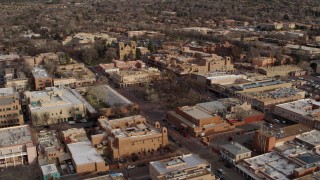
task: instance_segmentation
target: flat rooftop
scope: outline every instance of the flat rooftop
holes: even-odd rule
[[[67,89],[62,89],[64,88],[59,89],[55,87],[49,87],[42,91],[33,91],[31,92],[29,91],[25,93],[28,98],[30,98],[30,104],[29,106],[32,111],[43,111],[43,108],[47,108],[50,109],[66,107],[67,108],[73,106],[71,105],[79,104],[83,104],[83,102],[69,90]]]
[[[18,126],[5,128],[1,128],[0,131],[0,147],[5,147],[17,145],[22,144],[33,143],[33,141],[31,131],[29,126],[27,125],[21,125],[23,126]]]
[[[100,119],[98,120],[101,126],[106,129],[110,132],[116,137],[121,138],[129,137],[144,136],[159,134],[160,132],[152,127],[151,128],[148,124],[147,126],[146,120],[143,116],[139,115],[137,116],[133,116],[117,119],[110,120],[106,119]]]
[[[91,142],[90,141],[87,141],[83,142],[79,142],[75,143],[67,144],[69,150],[74,161],[77,166],[80,165],[84,165],[89,163],[104,162],[105,162],[103,158],[101,156],[95,149],[91,144]]]
[[[297,124],[288,126],[282,128],[269,131],[263,131],[263,133],[260,129],[259,131],[268,136],[275,136],[277,140],[278,139],[284,138],[286,137],[297,136],[299,135],[313,130],[314,129],[309,127],[301,124]]]
[[[292,87],[288,88],[278,88],[273,90],[263,91],[247,92],[241,93],[244,94],[247,96],[250,96],[261,100],[264,101],[272,100],[282,98],[287,98],[292,96],[296,96],[299,92],[300,93],[305,91]]]
[[[240,90],[250,89],[255,88],[268,86],[280,84],[282,84],[286,83],[280,80],[271,80],[273,79],[269,80],[261,81],[246,83],[233,86],[235,89]]]
[[[50,77],[48,73],[44,68],[40,67],[34,67],[32,71],[33,76],[36,78],[48,78]]]
[[[249,163],[249,167],[254,170],[258,170],[262,172],[275,179],[289,179],[286,177],[292,174],[293,174],[294,169],[301,167],[299,165],[294,163],[288,159],[279,155],[279,154],[275,152],[271,152],[269,153],[268,153],[250,158],[244,160],[248,165]]]
[[[198,155],[192,154],[186,154],[188,155],[184,155],[168,159],[157,161],[150,162],[150,166],[153,166],[160,175],[166,174],[174,171],[192,168],[202,164],[206,163],[205,161],[201,159]]]
[[[296,137],[296,139],[309,145],[312,146],[316,147],[320,145],[320,131],[316,130],[312,130],[312,131],[307,132],[300,135]]]
[[[236,142],[232,142],[227,144],[221,145],[221,148],[226,150],[232,154],[234,155],[238,155],[251,152],[252,151],[248,149],[240,144]]]
[[[289,72],[292,71],[296,71],[303,70],[299,67],[294,65],[282,65],[280,66],[263,67],[258,69],[261,69],[267,72],[280,71],[285,71]]]
[[[187,106],[183,107],[182,107],[179,109],[183,111],[183,112],[196,119],[199,119],[210,118],[214,116],[210,114],[209,113],[196,106],[191,106],[193,107]]]
[[[46,176],[50,174],[59,173],[59,172],[55,164],[47,164],[49,165],[45,165],[41,166],[41,169],[44,176]]]
[[[13,87],[10,87],[6,88],[0,88],[0,98],[4,96],[9,96],[14,94],[14,90]]]
[[[306,115],[314,113],[320,113],[320,108],[313,109],[315,108],[313,107],[320,107],[320,102],[318,102],[312,99],[300,99],[302,100],[292,101],[294,102],[285,103],[277,105],[275,106],[277,107],[291,111],[301,115]]]

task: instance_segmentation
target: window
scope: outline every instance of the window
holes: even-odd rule
[[[9,152],[12,153],[12,149],[9,149]]]

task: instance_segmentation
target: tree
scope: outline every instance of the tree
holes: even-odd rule
[[[82,53],[82,61],[89,65],[91,65],[95,62],[93,61],[96,61],[98,57],[98,54],[96,50],[94,49],[85,49]]]
[[[136,59],[139,60],[141,59],[141,52],[139,48],[136,48]]]
[[[318,67],[317,63],[314,62],[310,64],[310,66],[313,70],[315,73],[317,70],[317,65]]]
[[[50,120],[51,116],[49,112],[45,112],[41,114],[40,117],[40,121],[41,119],[43,123],[44,121],[45,125],[49,125]]]
[[[154,45],[152,41],[149,41],[148,46],[149,47],[147,47],[150,52],[152,53],[156,50],[155,49]]]
[[[290,21],[290,18],[288,14],[286,14],[283,16],[283,20],[288,21]]]

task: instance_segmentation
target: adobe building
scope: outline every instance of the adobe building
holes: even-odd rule
[[[274,66],[275,60],[277,59],[270,57],[260,57],[252,59],[252,65],[255,67],[267,67]]]
[[[118,45],[118,55],[120,60],[125,60],[123,59],[130,57],[131,55],[133,59],[134,58],[136,57],[136,51],[137,45],[135,41],[132,41],[128,44],[123,43],[125,42],[119,42]]]
[[[216,180],[215,176],[211,171],[211,165],[201,158],[194,154],[187,154],[185,155],[179,156],[167,159],[156,161],[150,162],[149,165],[149,173],[152,180],[164,180],[174,179],[203,180]]]
[[[94,73],[87,68],[85,67],[83,63],[72,63],[70,64],[62,65],[58,65],[55,73],[59,74],[62,78],[54,78],[53,80],[54,86],[58,87],[61,86],[79,87],[80,86],[89,86],[93,85],[96,81],[96,77]],[[64,80],[64,84],[63,82],[62,80]]]
[[[290,72],[297,71],[301,71],[302,69],[300,67],[292,65],[282,65],[280,66],[264,67],[259,68],[258,71],[262,74],[267,76],[268,77],[284,76],[288,76]]]
[[[98,120],[99,125],[103,133],[99,136],[92,137],[93,144],[102,144],[103,141],[107,142],[108,150],[111,155],[112,159],[117,160],[136,155],[148,154],[156,152],[162,149],[167,147],[168,143],[168,133],[166,127],[161,127],[159,123],[157,122],[154,127],[147,124],[147,120],[142,116],[138,115],[139,116],[134,116],[111,120],[101,116]]]
[[[206,136],[217,133],[234,130],[236,125],[233,125],[224,120],[220,116],[216,114],[211,112],[203,107],[204,104],[198,104],[194,106],[189,106],[179,107],[174,111],[169,111],[167,114],[167,120],[178,128],[186,132],[195,137]]]
[[[294,124],[296,125],[291,125],[283,128],[274,130],[270,130],[266,128],[261,129],[255,132],[254,141],[254,147],[257,152],[262,153],[266,153],[271,151],[276,147],[285,143],[286,142],[294,140],[295,138],[301,134],[308,132],[312,130],[312,128],[299,124]]]
[[[6,88],[11,87],[12,87],[17,91],[23,91],[29,88],[29,80],[26,76],[24,72],[21,72],[17,71],[13,68],[5,68],[3,74],[3,80],[4,80],[2,85]]]
[[[63,140],[67,145],[67,149],[71,156],[72,163],[75,169],[75,170],[78,174],[82,174],[98,172],[105,171],[109,170],[109,167],[102,157],[95,148],[93,144],[92,144],[87,136],[86,131],[82,128],[73,128],[65,131],[62,131],[61,134]]]
[[[18,126],[5,128],[1,128],[0,131],[0,154],[1,152],[0,161],[0,167],[1,167],[5,168],[10,166],[27,165],[31,165],[36,163],[37,161],[37,156],[36,143],[32,135],[31,128],[27,125],[21,125],[23,126]]]
[[[136,85],[142,85],[146,83],[152,83],[152,82],[157,80],[160,79],[160,75],[161,75],[159,70],[155,68],[145,68],[137,71],[133,70],[122,71],[113,73],[113,75],[112,77],[118,87],[128,87]]]
[[[19,93],[14,91],[15,90],[12,87],[8,88],[0,88],[0,128],[6,127],[23,125],[24,123],[23,115],[21,110],[21,106]]]
[[[49,162],[55,163],[55,160],[64,154],[64,149],[61,143],[58,139],[58,137],[56,131],[52,130],[53,131],[49,131],[43,130],[45,131],[40,131],[38,134],[37,141],[38,139],[38,158],[39,164],[42,164],[43,161],[46,165]]]
[[[45,69],[41,67],[34,67],[32,71],[32,80],[34,85],[34,89],[37,90],[42,90],[46,88],[47,87],[52,87],[53,85],[53,78],[49,76],[49,75]]]
[[[27,103],[28,107],[28,111],[30,114],[30,118],[32,121],[33,125],[38,126],[58,123],[60,122],[64,122],[72,120],[81,119],[85,114],[85,107],[83,102],[74,94],[70,90],[66,89],[59,89],[55,87],[49,87],[42,91],[32,91],[34,92],[26,91],[25,96]]]
[[[274,110],[274,114],[278,120],[279,119],[284,120],[288,122],[295,123],[299,123],[307,126],[317,128],[315,129],[320,129],[320,102],[318,102],[312,99],[303,99],[295,101],[276,105]]]

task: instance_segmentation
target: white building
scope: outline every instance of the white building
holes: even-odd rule
[[[240,144],[236,142],[232,142],[228,144],[226,144],[221,146],[221,156],[229,162],[233,164],[234,164],[240,160],[248,158],[252,157],[251,156],[251,150],[250,150],[246,148]]]

